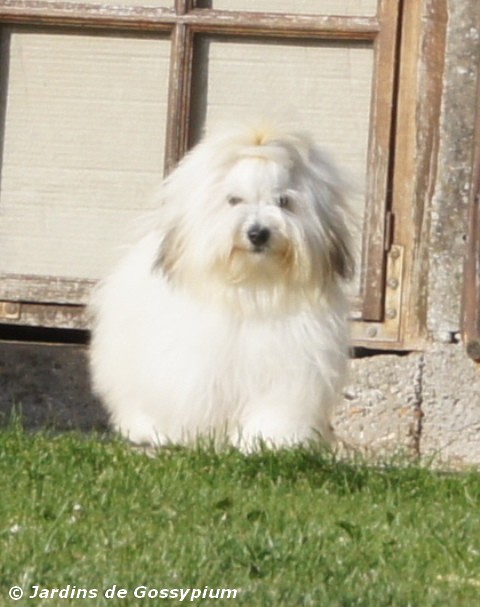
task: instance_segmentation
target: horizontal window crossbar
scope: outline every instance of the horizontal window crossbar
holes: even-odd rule
[[[167,31],[180,24],[191,27],[193,31],[213,33],[226,33],[231,32],[237,35],[249,35],[253,34],[302,37],[319,37],[329,39],[374,40],[381,28],[376,17],[351,17],[323,15],[304,15],[195,9],[185,14],[177,14],[173,9],[135,6],[119,6],[104,4],[100,5],[63,2],[52,2],[25,0],[4,0],[0,6],[0,21],[7,23],[38,25],[92,27],[148,31]]]

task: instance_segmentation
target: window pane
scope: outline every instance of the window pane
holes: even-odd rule
[[[6,90],[0,198],[0,272],[7,272],[87,278],[97,278],[108,268],[117,254],[116,248],[127,240],[133,218],[151,202],[151,194],[162,173],[170,41],[162,39],[84,35],[68,35],[26,31],[14,31],[2,41],[10,56],[3,54],[2,75]]]
[[[198,139],[205,123],[207,131],[212,124],[232,121],[238,117],[250,117],[252,112],[291,108],[292,121],[309,131],[324,148],[330,151],[335,159],[351,176],[358,194],[352,198],[361,226],[364,212],[370,108],[373,67],[373,47],[367,43],[293,43],[276,41],[272,43],[229,41],[225,39],[204,39],[199,44],[197,51],[198,63],[193,92],[193,114],[194,138]],[[360,255],[361,236],[359,232],[357,249]],[[353,290],[358,290],[358,281]]]
[[[173,8],[174,0],[82,0],[80,4],[89,4],[100,5],[102,4],[118,6],[129,6],[169,8]],[[46,0],[50,3],[59,3],[58,0]],[[62,2],[60,3],[63,5],[66,3]],[[70,4],[67,0],[66,4]],[[72,1],[71,3],[77,3]]]
[[[253,2],[250,0],[212,0],[212,7],[217,9],[232,10],[240,10],[274,12],[297,13],[306,13],[327,15],[350,16],[374,16],[377,11],[377,0],[256,0]]]

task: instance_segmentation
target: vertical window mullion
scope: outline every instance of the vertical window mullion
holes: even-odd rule
[[[188,121],[190,110],[190,97],[192,74],[193,52],[193,33],[190,27],[181,23],[177,23],[172,33],[171,55],[168,104],[165,161],[165,174],[169,173],[187,150],[188,140]]]
[[[171,41],[171,55],[169,85],[164,173],[168,174],[178,162],[188,149],[188,127],[190,107],[190,97],[192,74],[193,52],[193,33],[190,27],[178,21],[172,30]],[[175,9],[177,16],[185,15],[193,6],[193,0],[175,0]]]
[[[395,87],[395,66],[398,60],[397,53],[399,31],[398,27],[400,3],[389,0],[382,0],[379,7],[380,31],[375,42],[374,50],[375,56],[374,79],[371,104],[367,185],[367,208],[363,229],[364,241],[362,267],[362,283],[361,287],[363,303],[362,310],[363,321],[381,321],[383,317],[386,257],[386,219],[389,191],[389,179],[392,144],[392,124]]]

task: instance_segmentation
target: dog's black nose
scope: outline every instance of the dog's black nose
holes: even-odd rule
[[[247,230],[247,235],[250,242],[256,247],[261,247],[267,244],[267,243],[270,238],[271,233],[269,229],[260,225],[256,224]]]

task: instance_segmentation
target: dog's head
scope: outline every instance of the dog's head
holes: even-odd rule
[[[353,261],[344,183],[333,164],[315,144],[304,134],[261,127],[238,130],[206,139],[190,152],[163,184],[159,226],[161,243],[156,265],[173,281],[188,286],[210,283],[266,292],[285,288],[304,291],[313,288],[324,292],[341,279],[350,277],[353,271]]]

